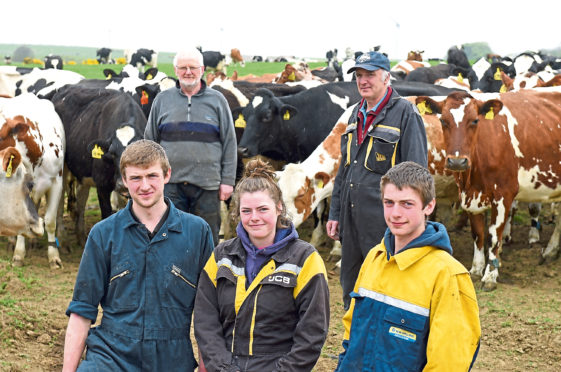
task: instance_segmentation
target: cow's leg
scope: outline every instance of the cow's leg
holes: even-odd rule
[[[17,238],[16,242],[13,256],[12,263],[13,266],[22,267],[26,252],[25,247],[25,237],[22,235],[18,235]]]
[[[490,291],[496,289],[497,283],[497,279],[499,275],[500,259],[500,254],[502,250],[502,235],[511,207],[511,202],[502,198],[501,199],[493,203],[491,211],[491,222],[489,228],[489,233],[491,240],[491,245],[489,249],[489,257],[484,276],[482,279],[484,291]]]
[[[335,240],[334,243],[330,253],[329,258],[330,261],[335,261],[333,260],[338,259],[340,261],[342,253],[342,249],[341,244],[339,240]]]
[[[503,240],[505,244],[511,243],[512,242],[512,238],[511,234],[512,230],[512,226],[513,218],[518,208],[518,202],[514,201],[510,210],[510,213],[508,214],[508,218],[503,231]]]
[[[541,263],[545,262],[549,262],[557,258],[558,254],[559,254],[561,233],[561,203],[556,203],[557,205],[556,222],[555,227],[550,239],[546,248],[542,253],[542,261]]]
[[[59,255],[59,246],[58,241],[56,238],[57,214],[59,208],[59,204],[62,198],[63,188],[62,177],[56,177],[47,193],[46,203],[47,201],[45,216],[45,228],[47,232],[48,242],[48,257],[50,268],[55,269],[62,268],[62,262]]]
[[[537,243],[540,239],[540,234],[541,226],[539,221],[539,217],[541,210],[541,203],[529,203],[529,213],[531,217],[531,225],[529,233],[529,244]]]
[[[232,233],[231,230],[231,226],[230,222],[228,206],[225,201],[221,201],[220,204],[221,224],[219,234],[219,242],[221,242],[230,238]]]
[[[84,246],[86,240],[85,225],[84,216],[86,204],[88,199],[90,186],[82,183],[78,183],[77,188],[76,194],[75,215],[75,230],[79,246]]]
[[[485,217],[485,213],[474,214],[466,212],[469,218],[472,233],[472,237],[474,241],[474,254],[473,258],[472,267],[470,273],[472,277],[482,277],[485,266],[484,239]]]
[[[99,204],[100,206],[102,220],[108,217],[112,214],[111,198],[111,195],[112,189],[110,189],[102,187],[97,187],[97,192]]]
[[[319,202],[314,213],[314,217],[315,227],[311,235],[310,244],[317,248],[320,245],[325,234],[325,230],[324,226],[322,222],[322,216],[326,207],[325,203],[327,201],[323,200]]]

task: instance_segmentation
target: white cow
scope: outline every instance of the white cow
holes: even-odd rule
[[[42,222],[36,214],[42,197],[46,196],[45,228],[48,236],[48,257],[51,268],[58,268],[62,266],[55,235],[56,229],[57,212],[63,189],[62,177],[64,164],[65,142],[65,132],[61,121],[50,101],[38,98],[31,94],[24,94],[14,98],[0,98],[0,155],[3,165],[0,171],[0,203],[4,206],[0,215],[0,234],[5,235],[24,234],[28,236],[43,234]],[[13,265],[22,266],[25,255],[25,241],[23,235],[18,235],[13,258]],[[33,202],[29,203],[29,196]]]

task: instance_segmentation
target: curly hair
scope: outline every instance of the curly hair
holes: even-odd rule
[[[276,181],[276,176],[273,168],[269,163],[258,158],[249,161],[245,166],[243,176],[236,186],[232,199],[231,217],[238,222],[240,219],[240,198],[243,193],[251,193],[261,191],[267,191],[273,201],[277,207],[280,203],[280,214],[277,220],[277,228],[286,228],[290,226],[291,221],[287,214],[286,207],[282,197],[282,192]]]

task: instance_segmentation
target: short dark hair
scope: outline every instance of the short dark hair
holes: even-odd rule
[[[381,177],[380,186],[382,197],[384,193],[384,187],[388,184],[394,184],[400,191],[405,187],[409,187],[418,192],[424,207],[435,198],[435,189],[433,177],[426,168],[412,161],[407,161],[398,164],[387,171],[385,175]]]
[[[121,176],[125,179],[125,170],[127,166],[147,167],[159,161],[164,175],[166,175],[170,167],[169,161],[165,152],[162,146],[155,142],[150,140],[141,139],[130,144],[126,147],[121,156],[120,163],[120,168]]]

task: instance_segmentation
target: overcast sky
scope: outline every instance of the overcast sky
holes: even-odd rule
[[[493,52],[503,55],[516,54],[528,50],[551,49],[561,45],[558,17],[560,6],[554,1],[528,2],[473,0],[463,2],[406,0],[388,1],[366,0],[351,1],[313,0],[215,0],[211,1],[189,0],[130,1],[98,0],[79,2],[73,0],[32,0],[24,2],[9,1],[2,4],[2,30],[0,43],[104,47],[116,49],[147,48],[162,52],[173,52],[186,45],[201,45],[204,50],[217,50],[225,52],[236,46],[245,55],[315,57],[324,58],[328,49],[337,48],[341,59],[346,48],[365,51],[378,44],[393,59],[405,59],[408,50],[425,50],[424,57],[445,57],[447,49],[452,45],[483,41],[488,42]]]

